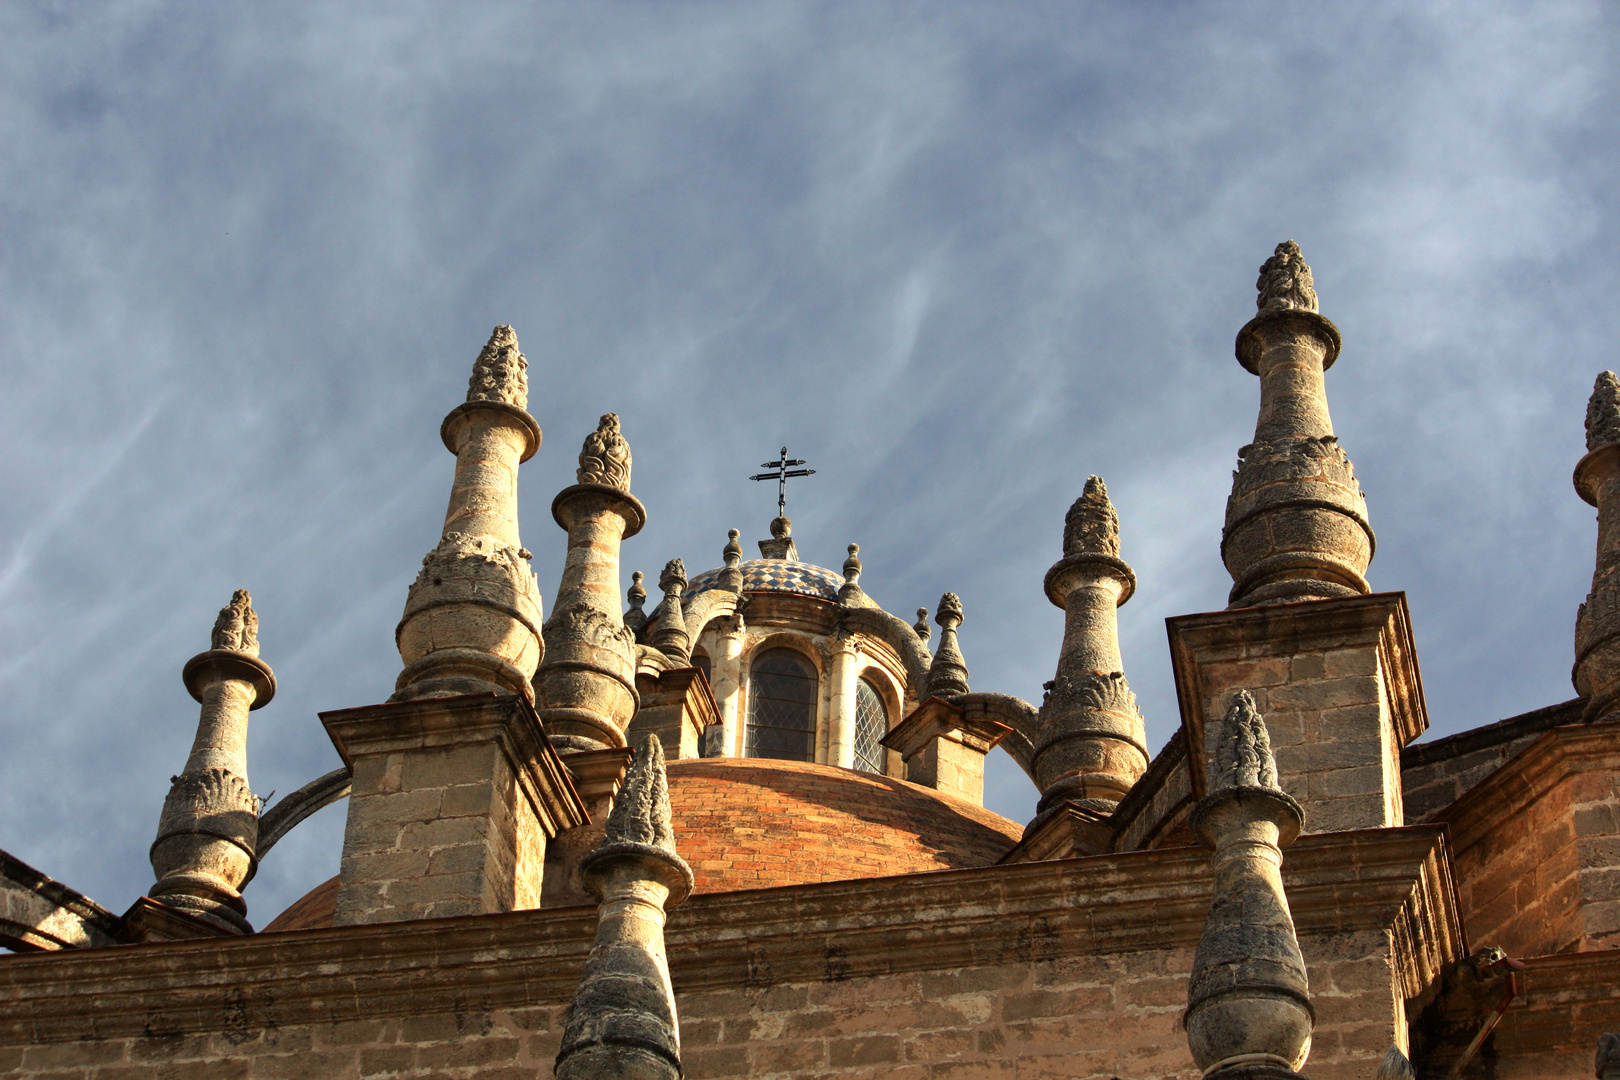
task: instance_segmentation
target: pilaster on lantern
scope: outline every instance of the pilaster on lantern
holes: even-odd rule
[[[1057,670],[1042,704],[1032,760],[1040,797],[1036,818],[1065,802],[1077,802],[1093,811],[1109,813],[1146,769],[1145,725],[1122,670],[1117,628],[1117,608],[1129,600],[1137,586],[1133,570],[1119,558],[1119,521],[1102,479],[1092,475],[1065,518],[1064,555],[1046,574],[1045,591],[1052,603],[1065,611],[1065,635]]]
[[[538,450],[543,435],[527,410],[527,365],[511,326],[497,326],[475,362],[466,401],[445,416],[440,437],[458,461],[440,543],[424,557],[422,569],[412,586],[395,636],[404,666],[397,680],[394,702],[492,691],[532,698],[530,679],[544,651],[541,637],[542,605],[527,551],[520,544],[517,511],[518,467]]]
[[[277,687],[272,670],[258,657],[257,618],[246,590],[235,590],[231,602],[221,610],[212,632],[211,649],[192,658],[183,668],[184,685],[201,706],[197,732],[184,770],[172,780],[149,856],[157,879],[150,896],[226,933],[252,933],[240,890],[253,871],[258,834],[259,801],[249,789],[246,755],[248,712],[270,702]]]
[[[1376,545],[1354,469],[1335,436],[1325,394],[1324,373],[1339,355],[1342,340],[1335,325],[1320,314],[1310,271],[1294,241],[1285,241],[1262,267],[1256,289],[1258,313],[1238,334],[1235,354],[1245,369],[1261,378],[1261,402],[1254,441],[1240,450],[1223,530],[1222,557],[1233,579],[1229,607],[1236,608],[1295,601],[1365,595],[1371,591],[1364,575]]]
[[[615,413],[601,416],[598,428],[585,439],[579,458],[577,483],[560,491],[552,503],[553,518],[568,532],[568,554],[552,613],[544,628],[546,655],[534,677],[537,705],[552,740],[561,752],[595,750],[625,746],[624,731],[636,710],[634,630],[627,628],[620,606],[620,548],[623,539],[639,532],[646,520],[645,508],[630,492],[631,455]]]
[[[1588,719],[1608,718],[1620,710],[1620,382],[1612,371],[1601,372],[1588,403],[1586,419],[1586,454],[1575,467],[1574,485],[1581,498],[1598,509],[1598,530],[1595,566],[1590,592],[1578,611],[1575,639],[1576,658],[1571,678],[1578,693],[1587,700],[1585,714]]]

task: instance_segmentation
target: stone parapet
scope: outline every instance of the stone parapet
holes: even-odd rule
[[[1239,688],[1250,691],[1267,719],[1283,789],[1303,805],[1308,830],[1325,832],[1403,824],[1400,751],[1427,728],[1428,722],[1404,593],[1385,594],[1182,616],[1166,621],[1194,793],[1202,798],[1213,753],[1214,719],[1221,715],[1227,694]]]
[[[490,693],[392,703],[320,714],[322,722],[352,776],[335,923],[345,925],[510,911],[540,906],[546,839],[587,821],[584,806],[543,732],[532,705],[523,697]]]

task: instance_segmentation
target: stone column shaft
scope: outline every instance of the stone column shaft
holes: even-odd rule
[[[258,695],[252,681],[235,678],[209,680],[202,688],[199,726],[185,768],[187,772],[211,768],[227,769],[246,779],[247,775],[246,744],[249,710],[255,707]]]
[[[518,546],[517,497],[518,466],[529,452],[530,431],[503,411],[475,409],[457,413],[446,425],[446,442],[457,458],[453,484],[443,527],[444,531],[486,536],[508,546]]]
[[[1254,442],[1262,442],[1284,438],[1333,436],[1334,432],[1326,399],[1324,370],[1330,344],[1322,335],[1297,333],[1291,327],[1283,333],[1256,333],[1254,364],[1261,380],[1261,402]]]
[[[835,640],[830,662],[829,733],[827,763],[845,768],[854,768],[854,745],[856,700],[857,660],[852,642],[847,637]]]
[[[712,689],[715,696],[718,715],[724,733],[723,740],[727,756],[741,756],[740,742],[740,693],[742,678],[741,666],[744,638],[743,618],[739,615],[724,620],[715,639],[711,660]]]

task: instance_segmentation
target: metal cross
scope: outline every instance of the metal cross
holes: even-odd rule
[[[805,459],[788,459],[786,447],[782,446],[778,460],[761,464],[772,471],[755,475],[748,478],[755,481],[779,480],[779,517],[785,517],[785,487],[787,478],[813,475],[816,470],[810,469],[794,469],[790,467],[806,464]]]

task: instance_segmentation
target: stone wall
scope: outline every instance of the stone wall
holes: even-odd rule
[[[1207,853],[1197,849],[1171,850],[696,897],[673,912],[667,937],[690,1077],[1049,1077],[1195,1078],[1179,1022],[1192,955],[1209,901]],[[169,943],[0,959],[0,1072],[29,1080],[171,1078],[535,1077],[548,1075],[564,1015],[594,930],[595,912],[577,908],[251,936],[227,941]],[[1427,827],[1302,838],[1288,850],[1286,876],[1319,1018],[1309,1073],[1315,1080],[1364,1079],[1403,1026],[1401,1003],[1456,954],[1459,942],[1439,831]]]
[[[1581,722],[1584,700],[1576,699],[1489,724],[1448,737],[1406,747],[1401,754],[1403,797],[1406,824],[1422,822],[1463,796],[1551,728]]]

